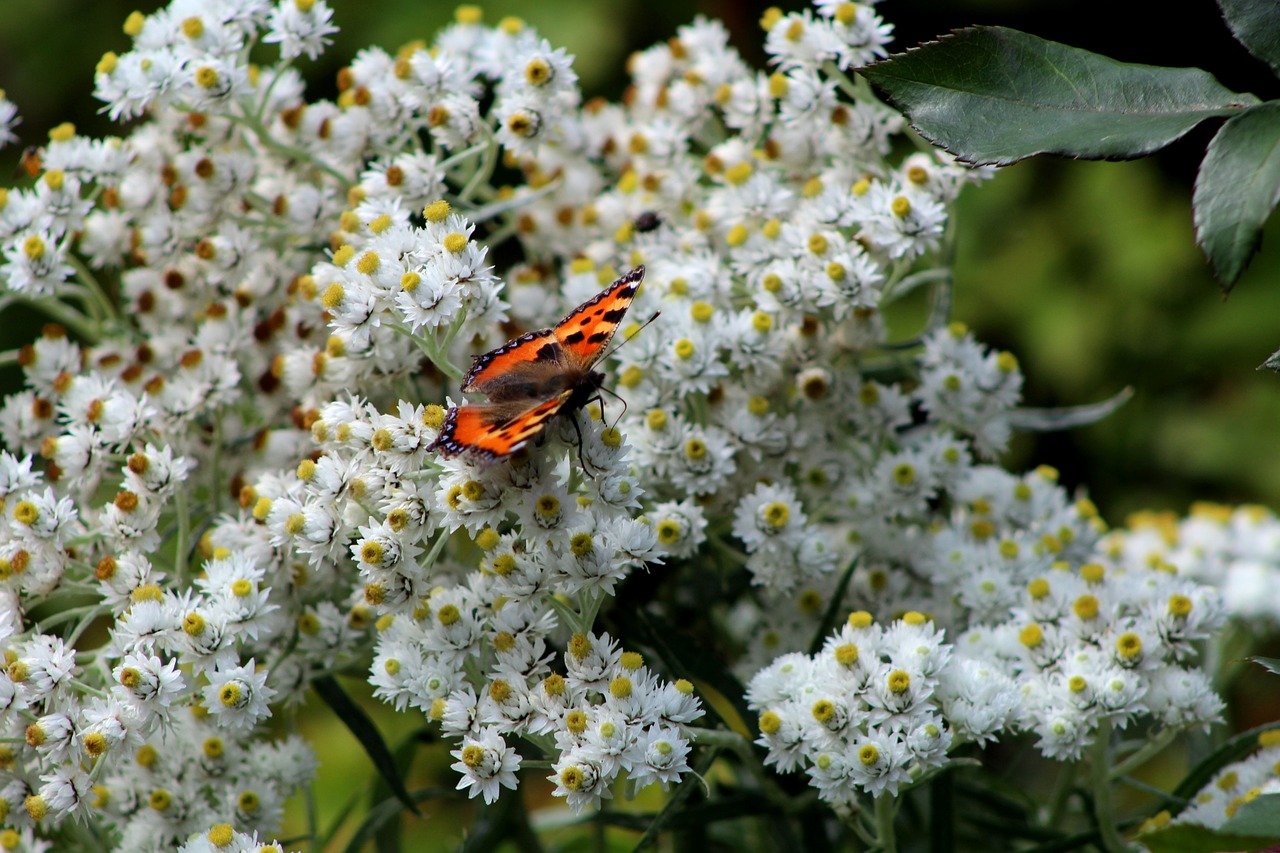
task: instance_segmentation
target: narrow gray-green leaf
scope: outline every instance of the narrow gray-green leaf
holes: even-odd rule
[[[1271,731],[1280,730],[1280,721],[1263,724],[1233,736],[1202,760],[1188,772],[1172,793],[1175,799],[1188,802],[1225,766],[1241,759],[1259,747],[1259,735]]]
[[[1193,206],[1197,240],[1208,259],[1219,282],[1228,289],[1238,280],[1261,242],[1263,225],[1280,199],[1280,102],[1272,101],[1253,108],[1228,120],[1211,141],[1195,183]]]
[[[1265,837],[1235,835],[1193,824],[1173,824],[1138,836],[1137,840],[1151,853],[1219,853],[1226,850],[1235,851],[1253,851],[1265,849],[1271,844]]]
[[[1274,844],[1280,840],[1280,794],[1273,793],[1262,795],[1242,804],[1220,829],[1225,833],[1252,836],[1265,836]]]
[[[1126,387],[1111,397],[1096,403],[1074,406],[1050,408],[1034,408],[1026,407],[1013,410],[1010,414],[1010,421],[1014,427],[1023,430],[1044,432],[1071,429],[1094,423],[1108,416],[1118,409],[1132,397],[1134,393],[1132,387]]]
[[[1260,369],[1266,368],[1275,371],[1280,372],[1280,350],[1276,350],[1259,368]]]
[[[312,681],[312,687],[321,698],[333,711],[360,743],[384,782],[397,800],[416,815],[420,816],[416,804],[407,791],[399,775],[394,758],[373,721],[368,716],[345,692],[333,676],[325,676]]]
[[[1262,666],[1273,674],[1280,674],[1280,659],[1263,657],[1251,657],[1249,660]]]
[[[1218,4],[1233,35],[1256,57],[1267,63],[1276,71],[1280,73],[1280,5],[1273,0],[1218,0]]]
[[[968,162],[1005,165],[1043,152],[1092,159],[1124,159],[1142,156],[1169,144],[1209,117],[1230,115],[1258,101],[1252,95],[1232,93],[1203,70],[1129,64],[1007,28],[970,27],[865,68],[861,72],[894,106],[903,111],[922,135]]]

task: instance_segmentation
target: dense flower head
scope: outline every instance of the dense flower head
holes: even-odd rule
[[[95,90],[113,119],[139,119],[119,138],[87,139],[65,125],[41,149],[35,183],[0,195],[2,297],[46,307],[58,318],[17,354],[26,386],[0,403],[0,646],[0,715],[20,737],[0,781],[10,821],[45,833],[68,818],[97,820],[124,849],[269,849],[287,797],[312,777],[316,760],[298,739],[269,739],[266,722],[299,705],[312,682],[343,666],[367,667],[376,698],[426,718],[452,741],[459,788],[493,803],[537,749],[555,793],[575,811],[656,783],[665,791],[688,775],[704,707],[686,673],[644,658],[597,622],[637,579],[666,583],[686,602],[712,581],[738,597],[701,604],[731,631],[770,765],[804,772],[827,803],[898,792],[960,745],[1030,732],[1048,758],[1078,758],[1102,724],[1208,725],[1222,711],[1195,654],[1225,614],[1214,590],[1229,560],[1243,590],[1260,586],[1278,540],[1255,518],[1184,523],[1174,545],[1137,528],[1109,539],[1092,503],[1069,497],[1050,468],[1015,475],[994,464],[1020,420],[1021,367],[937,311],[916,334],[892,329],[883,308],[919,287],[947,300],[948,216],[959,188],[988,174],[927,150],[903,156],[904,121],[846,74],[884,54],[892,30],[869,4],[828,3],[764,19],[768,70],[751,69],[716,22],[700,19],[633,57],[623,102],[584,101],[570,56],[514,18],[492,28],[467,9],[431,43],[362,51],[341,73],[335,100],[309,100],[293,61],[321,54],[335,29],[325,0],[181,0],[125,24],[133,49],[98,63]],[[522,450],[499,459],[439,447],[469,356],[551,322],[641,264],[645,276],[609,351],[591,362],[626,406],[605,395],[548,423]],[[62,589],[93,601],[52,614],[35,608]],[[1230,616],[1279,611],[1227,595]],[[0,96],[0,145],[15,124]],[[1225,528],[1254,530],[1245,547]]]

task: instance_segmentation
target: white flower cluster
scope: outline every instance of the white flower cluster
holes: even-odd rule
[[[1168,563],[1140,561],[1115,566],[1106,559],[1094,510],[1087,501],[1069,503],[1052,470],[1043,468],[1021,479],[991,466],[973,466],[935,484],[930,507],[916,505],[917,518],[898,518],[896,536],[862,537],[858,568],[851,574],[854,601],[875,603],[883,619],[905,607],[917,608],[882,630],[868,611],[856,611],[816,656],[782,654],[752,677],[748,697],[760,716],[761,743],[780,770],[807,769],[824,800],[848,805],[854,788],[875,794],[890,791],[942,762],[952,741],[981,743],[1024,731],[1037,735],[1040,753],[1056,760],[1079,760],[1104,721],[1109,731],[1147,718],[1172,731],[1216,722],[1223,708],[1204,671],[1195,667],[1195,645],[1222,625],[1219,594]],[[761,656],[772,647],[804,647],[821,624],[821,607],[778,613],[749,607],[738,619],[752,624],[752,636]],[[870,506],[883,513],[883,499]],[[876,519],[886,530],[892,520]]]
[[[1049,471],[1018,477],[987,464],[1009,441],[1023,379],[1016,360],[935,316],[916,338],[892,341],[881,307],[915,288],[934,288],[945,306],[948,208],[963,184],[985,175],[928,152],[894,156],[899,117],[843,73],[882,55],[890,32],[870,5],[819,0],[812,11],[765,13],[766,47],[774,70],[756,73],[730,47],[720,24],[699,20],[632,58],[624,103],[582,102],[570,59],[516,18],[486,27],[469,6],[431,44],[362,51],[341,74],[335,101],[309,101],[291,61],[319,54],[333,30],[324,0],[177,0],[151,16],[129,18],[133,49],[97,66],[97,92],[113,117],[142,118],[122,139],[90,140],[60,126],[39,153],[34,187],[0,192],[0,277],[6,299],[21,299],[52,314],[53,324],[17,355],[27,387],[0,404],[0,719],[15,740],[0,753],[0,818],[26,833],[55,831],[69,816],[95,823],[128,849],[253,846],[280,826],[281,804],[314,770],[314,759],[296,739],[266,743],[263,720],[297,704],[315,679],[368,664],[371,684],[396,709],[416,708],[457,741],[458,787],[491,803],[530,758],[548,763],[556,793],[574,810],[599,804],[624,777],[632,790],[687,774],[701,705],[682,673],[652,668],[595,624],[638,567],[659,565],[674,592],[663,606],[691,606],[683,586],[714,574],[736,598],[691,605],[739,627],[747,673],[782,654],[805,650],[827,628],[822,615],[856,601],[859,611],[815,656],[785,654],[752,681],[765,744],[781,769],[807,766],[826,800],[896,791],[962,740],[990,740],[1008,731],[1035,730],[1047,756],[1076,757],[1104,719],[1121,726],[1146,714],[1172,727],[1213,720],[1220,708],[1190,655],[1217,622],[1213,595],[1160,565],[1101,563],[1095,554],[1100,522],[1088,501],[1070,502]],[[593,403],[556,420],[523,452],[498,461],[432,451],[467,359],[590,298],[622,269],[647,269],[618,341],[626,343],[596,366],[626,407]],[[278,45],[276,64],[251,65],[246,58]]]
[[[1103,550],[1115,564],[1130,567],[1144,564],[1177,566],[1179,573],[1221,590],[1223,610],[1232,618],[1270,630],[1280,624],[1280,520],[1268,509],[1257,506],[1231,507],[1202,503],[1193,506],[1189,515],[1180,519],[1168,513],[1140,513],[1131,518],[1127,529],[1110,534],[1103,542]]]
[[[943,763],[954,736],[941,717],[935,696],[953,650],[921,613],[909,612],[886,629],[875,624],[867,611],[857,611],[840,631],[827,639],[821,652],[813,657],[800,653],[784,654],[752,678],[746,695],[753,708],[759,710],[760,743],[770,751],[765,761],[783,772],[804,768],[822,799],[836,807],[853,807],[860,792],[894,795],[914,776]]]

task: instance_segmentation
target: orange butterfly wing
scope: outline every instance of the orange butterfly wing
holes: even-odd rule
[[[590,365],[600,358],[631,304],[645,273],[644,266],[639,266],[626,273],[598,295],[579,306],[556,325],[552,331],[564,349],[581,364]]]
[[[554,397],[514,411],[513,404],[490,404],[466,405],[450,409],[439,436],[432,445],[450,455],[467,452],[493,459],[507,456],[523,447],[542,430],[547,421],[558,413],[573,392],[566,390]]]

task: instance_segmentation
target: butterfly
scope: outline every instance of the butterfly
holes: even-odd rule
[[[571,414],[599,394],[605,376],[594,369],[628,310],[645,274],[643,265],[627,272],[591,299],[578,306],[553,327],[529,332],[475,359],[462,384],[462,392],[486,394],[489,402],[450,407],[440,433],[430,446],[447,456],[466,453],[488,460],[507,458],[540,434],[550,420],[559,413]]]

